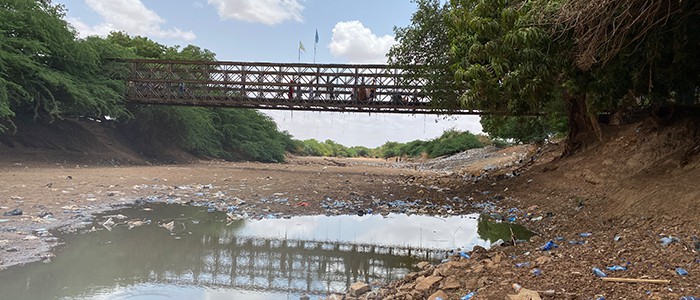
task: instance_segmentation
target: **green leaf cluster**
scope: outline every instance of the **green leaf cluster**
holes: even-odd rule
[[[11,124],[11,118],[17,116],[30,115],[37,119],[49,119],[76,115],[101,118],[107,115],[115,118],[128,117],[129,113],[123,104],[124,85],[107,70],[115,71],[105,58],[122,51],[118,46],[108,45],[96,39],[76,40],[75,33],[63,19],[65,10],[59,5],[52,5],[50,1],[4,0],[0,2],[0,119],[5,124]],[[0,131],[6,130],[8,126],[0,125]]]
[[[73,117],[88,117],[92,119],[113,119],[126,134],[153,154],[172,149],[183,149],[195,155],[217,158],[279,162],[284,160],[285,153],[295,147],[288,133],[279,131],[276,124],[268,117],[253,110],[139,105],[126,105],[124,98],[129,70],[119,59],[134,58],[211,61],[215,60],[215,53],[197,46],[166,46],[141,36],[131,36],[122,32],[113,32],[104,38],[94,36],[80,39],[64,19],[64,6],[52,4],[50,0],[0,0],[0,133],[14,127],[13,119],[29,117],[49,123],[56,118]]]

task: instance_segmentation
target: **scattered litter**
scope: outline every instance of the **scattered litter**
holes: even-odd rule
[[[518,268],[526,267],[530,266],[530,263],[528,262],[525,262],[521,263],[517,263],[514,265]]]
[[[539,249],[542,251],[548,251],[554,248],[558,248],[558,245],[554,243],[554,242],[550,240],[544,245]]]
[[[21,209],[17,208],[10,211],[3,213],[3,216],[18,216],[23,214],[23,211]]]
[[[612,271],[626,271],[627,269],[627,267],[616,265],[608,267],[607,266],[607,270]]]
[[[461,251],[460,250],[459,255],[462,257],[466,259],[470,259],[470,255],[467,253],[463,251]]]
[[[109,218],[108,220],[103,223],[102,224],[103,227],[109,231],[111,231],[115,223],[112,218]]]
[[[532,270],[531,273],[534,276],[539,276],[543,273],[542,272],[540,269],[536,268]]]
[[[589,232],[584,232],[586,233],[580,233],[580,236],[583,237],[589,237],[593,234]]]
[[[593,267],[592,270],[593,274],[594,274],[598,277],[607,277],[607,273],[606,275],[603,271],[596,267]]]
[[[476,294],[476,292],[471,292],[469,293],[464,296],[459,299],[461,300],[468,300],[473,298]]]
[[[672,243],[680,241],[679,240],[679,239],[675,237],[671,236],[667,236],[669,237],[664,237],[660,239],[662,246],[667,246]]]
[[[308,207],[310,204],[307,202],[302,201],[297,203],[293,206],[298,207]]]
[[[677,274],[681,276],[685,276],[688,275],[688,271],[683,268],[679,267],[677,268],[675,269],[677,270],[675,270]]]

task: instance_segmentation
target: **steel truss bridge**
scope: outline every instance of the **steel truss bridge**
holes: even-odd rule
[[[477,110],[435,108],[423,91],[425,80],[403,76],[406,70],[383,65],[316,64],[296,63],[228,62],[147,60],[125,60],[129,67],[127,101],[132,103],[247,108],[281,110],[385,113],[477,115],[485,113]]]

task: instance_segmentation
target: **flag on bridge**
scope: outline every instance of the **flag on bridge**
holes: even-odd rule
[[[305,54],[306,50],[302,42],[300,41],[299,40],[298,55],[298,60],[300,63],[301,52],[303,51]]]
[[[316,57],[317,47],[319,40],[319,36],[317,28],[315,31],[315,36],[314,53],[314,64],[316,61]]]

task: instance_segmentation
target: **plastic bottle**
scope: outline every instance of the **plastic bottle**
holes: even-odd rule
[[[558,246],[558,245],[554,243],[554,242],[550,240],[545,245],[540,248],[540,250],[545,251],[551,250],[553,248],[557,248]]]
[[[471,292],[461,298],[459,299],[462,300],[468,300],[472,298],[476,295],[476,292]]]
[[[593,266],[592,271],[596,276],[601,277],[607,277],[607,276],[603,271],[596,267],[594,267]]]
[[[627,270],[627,268],[623,266],[615,265],[613,266],[607,267],[608,270],[613,271],[623,271]]]

